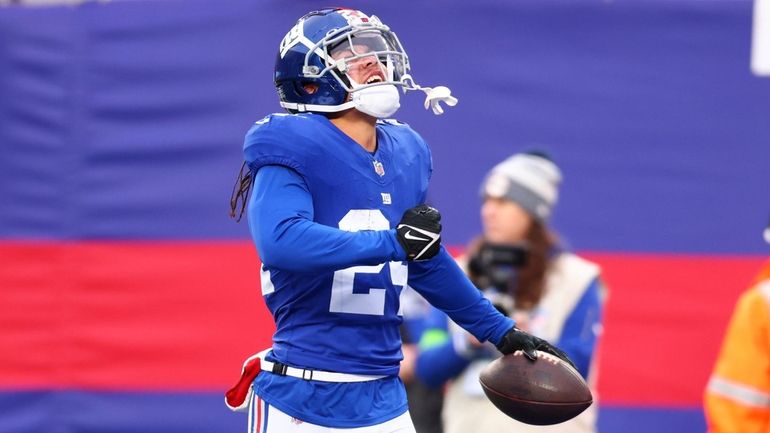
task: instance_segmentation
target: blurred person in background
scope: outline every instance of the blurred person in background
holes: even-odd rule
[[[410,414],[417,433],[443,433],[443,427],[441,419],[444,397],[443,389],[427,386],[415,373],[416,361],[419,351],[419,342],[426,328],[431,326],[430,320],[433,309],[427,301],[414,290],[407,286],[402,290],[401,299],[401,310],[403,317],[403,322],[401,327],[403,359],[401,365],[399,376],[404,383],[406,390]]]
[[[770,260],[765,263],[749,289],[740,296],[734,309],[713,372],[705,390],[704,405],[709,433],[770,433]],[[770,222],[764,232],[765,241],[770,243]]]
[[[439,102],[455,105],[447,88],[419,88],[409,76],[409,59],[395,34],[376,17],[347,8],[329,8],[305,14],[280,42],[274,77],[281,104],[290,114],[272,114],[253,124],[244,141],[245,163],[231,199],[231,214],[238,217],[237,206],[248,199],[248,223],[261,260],[261,292],[276,325],[272,346],[245,360],[240,381],[225,394],[230,409],[248,412],[248,431],[266,433],[320,433],[353,430],[357,433],[414,433],[403,384],[398,375],[402,357],[400,331],[400,293],[407,284],[479,339],[493,342],[502,354],[522,350],[534,361],[538,349],[569,360],[566,355],[548,343],[515,327],[514,321],[498,312],[475,288],[440,242],[440,213],[424,204],[432,171],[431,153],[426,142],[406,124],[389,119],[399,108],[399,88],[426,91],[425,106],[440,115]]]
[[[592,386],[595,382],[595,355],[602,322],[602,311],[605,290],[601,280],[599,266],[567,251],[547,224],[557,200],[562,173],[546,153],[532,151],[514,155],[495,166],[487,175],[481,186],[482,205],[481,212],[483,234],[471,243],[465,256],[457,260],[464,266],[472,281],[499,310],[513,319],[527,332],[557,343],[574,362],[578,371]],[[578,433],[596,432],[596,402],[578,417],[561,424],[550,426],[530,426],[515,421],[496,409],[486,398],[479,383],[479,372],[498,355],[489,345],[481,343],[458,327],[442,313],[434,310],[433,327],[424,331],[416,368],[417,376],[431,386],[440,387],[449,381],[443,413],[445,433],[495,433],[505,431],[554,431]]]

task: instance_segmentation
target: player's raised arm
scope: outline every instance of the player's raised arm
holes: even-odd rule
[[[339,229],[314,222],[312,198],[302,177],[290,168],[275,165],[263,167],[256,174],[253,194],[249,204],[248,219],[260,257],[267,266],[294,272],[315,272],[341,269],[358,265],[374,265],[386,262],[404,260],[405,253],[396,239],[396,230],[365,230],[354,232]]]

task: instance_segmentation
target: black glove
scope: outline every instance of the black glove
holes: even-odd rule
[[[424,204],[409,209],[404,213],[400,222],[396,229],[398,241],[406,252],[407,256],[407,260],[426,260],[432,258],[438,253],[440,248],[441,216],[439,212],[434,208]]]
[[[545,340],[529,334],[514,327],[508,331],[497,346],[497,349],[504,354],[510,354],[520,349],[528,359],[535,361],[537,358],[535,350],[546,352],[563,360],[577,370],[576,366],[563,351],[552,345]]]

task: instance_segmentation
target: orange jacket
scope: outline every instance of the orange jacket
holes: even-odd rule
[[[765,265],[756,284],[741,296],[735,308],[718,359],[704,395],[705,410],[709,433],[770,433],[770,260]]]

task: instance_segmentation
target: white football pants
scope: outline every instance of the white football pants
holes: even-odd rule
[[[380,424],[371,426],[351,428],[337,428],[320,426],[299,420],[288,415],[263,401],[259,396],[253,394],[248,413],[248,433],[416,433],[408,411],[397,417]]]

